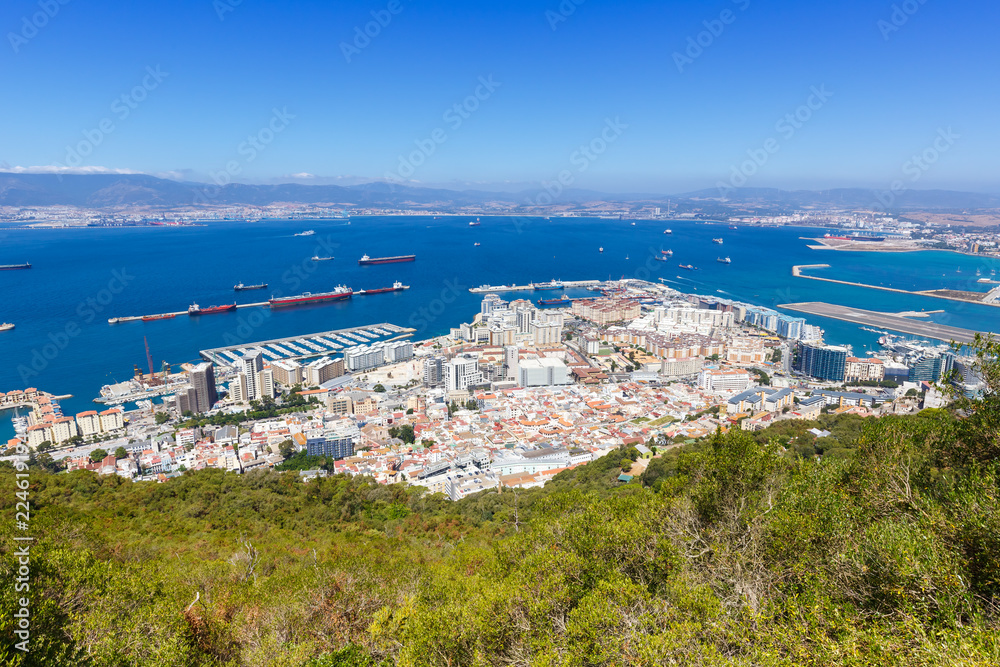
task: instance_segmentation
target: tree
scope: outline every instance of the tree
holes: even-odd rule
[[[407,415],[411,415],[414,414],[415,410],[412,408],[408,408],[406,412]]]
[[[916,389],[912,388],[905,393],[905,397],[914,397],[918,396],[918,392]]]
[[[114,455],[116,459],[122,459],[127,458],[128,454],[125,448],[120,445],[115,451]]]
[[[164,412],[157,412],[154,418],[157,425],[161,425],[167,422],[170,418],[168,414]]]
[[[108,452],[101,448],[93,450],[90,454],[90,460],[93,462],[97,462],[101,461],[108,456]]]
[[[278,445],[280,455],[287,460],[295,451],[294,443],[291,439],[287,439]]]
[[[384,393],[386,392],[386,388],[381,384],[376,384],[374,388],[373,389],[374,392],[379,393]]]

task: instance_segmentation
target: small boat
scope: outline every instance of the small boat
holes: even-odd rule
[[[0,324],[0,332],[5,331],[11,330],[15,328],[15,325],[12,323],[4,323]]]
[[[471,221],[467,224],[471,227],[480,226],[481,224],[478,217],[475,221]]]
[[[636,224],[637,223],[633,222],[632,221],[631,226],[636,226]]]
[[[475,242],[474,245],[475,247],[479,247],[481,244],[479,242]]]
[[[266,283],[254,285],[244,285],[242,282],[234,286],[234,291],[246,291],[264,289],[268,288],[268,284]]]
[[[722,245],[724,242],[723,238],[713,238],[712,241],[714,243]]]
[[[311,236],[315,234],[315,230],[307,230],[302,232],[294,234],[294,236],[298,237],[302,237]]]
[[[604,248],[603,247],[599,247],[599,252],[602,253],[604,252]]]
[[[732,263],[730,257],[726,256],[728,257],[722,258],[717,258],[717,262],[725,264],[730,264]]]
[[[313,261],[329,261],[334,260],[334,256],[326,257],[320,257],[315,255],[310,259]]]
[[[673,229],[666,229],[663,233],[668,235],[673,233],[672,230]]]
[[[628,260],[630,259],[628,255],[627,255],[625,259]]]

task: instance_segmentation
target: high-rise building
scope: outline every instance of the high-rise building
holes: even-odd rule
[[[563,361],[553,358],[543,358],[541,359],[528,359],[521,361],[518,366],[518,384],[522,387],[555,386],[570,384],[568,367]]]
[[[444,384],[445,380],[445,362],[443,358],[439,357],[431,357],[424,360],[423,377],[423,384],[428,387],[438,387]]]
[[[246,377],[245,395],[243,397],[243,401],[248,401],[258,399],[262,396],[261,378],[260,375],[263,369],[263,359],[261,350],[250,350],[241,358],[240,363],[242,372]]]
[[[274,373],[274,380],[286,387],[290,387],[302,383],[303,379],[303,369],[300,363],[289,360],[282,360],[272,362],[271,366]]]
[[[914,362],[910,364],[910,368],[908,376],[908,381],[913,382],[919,382],[923,381],[932,382],[936,382],[952,370],[955,358],[953,354],[948,353],[940,354],[924,355]]]
[[[847,359],[850,354],[849,348],[840,346],[832,346],[813,344],[801,344],[799,348],[799,354],[795,369],[817,379],[839,382],[844,382]]]
[[[245,373],[239,372],[232,380],[229,385],[229,396],[232,401],[239,403],[243,403],[248,401],[248,380]]]
[[[205,362],[192,368],[190,372],[190,381],[195,393],[195,402],[190,411],[196,413],[203,413],[212,409],[218,398],[213,364]]]
[[[449,391],[461,391],[483,383],[482,373],[478,369],[478,361],[472,357],[462,356],[451,360],[445,364],[445,371],[446,389]]]

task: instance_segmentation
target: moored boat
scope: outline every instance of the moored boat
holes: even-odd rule
[[[237,307],[236,303],[220,306],[213,306],[206,308],[201,308],[196,302],[188,308],[188,314],[192,316],[213,314],[227,312],[235,311]]]
[[[316,293],[306,292],[300,295],[286,297],[272,298],[268,302],[271,308],[276,308],[300,306],[333,301],[345,300],[351,298],[353,292],[350,288],[342,286],[338,286],[330,292]]]

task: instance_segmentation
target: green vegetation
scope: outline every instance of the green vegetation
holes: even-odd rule
[[[167,422],[170,418],[168,414],[164,412],[157,412],[154,417],[156,425],[161,425]]]
[[[398,427],[394,426],[389,428],[388,433],[391,438],[397,438],[408,444],[413,444],[415,441],[414,429],[412,425],[407,424]]]
[[[588,465],[562,472],[542,489],[487,491],[455,503],[418,489],[339,475],[302,484],[297,474],[260,471],[241,476],[208,469],[152,485],[85,473],[50,475],[35,466],[31,473],[31,654],[14,650],[15,588],[0,586],[0,662],[6,665],[321,666],[508,666],[719,665],[735,667],[812,665],[877,666],[996,665],[1000,659],[1000,376],[996,362],[986,363],[987,393],[979,402],[959,397],[955,409],[870,419],[825,416],[814,422],[782,423],[754,435],[735,429],[652,459],[644,472],[625,485],[616,480],[638,457],[635,448],[623,447]],[[14,582],[18,566],[12,521],[0,522],[0,578]],[[15,516],[14,473],[8,464],[0,475],[4,516]],[[832,436],[815,439],[807,428],[826,428]]]
[[[89,457],[92,462],[99,462],[108,456],[108,452],[104,449],[98,448],[99,449],[92,450]]]

